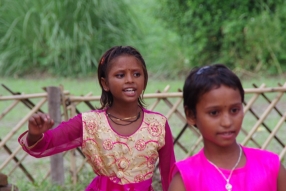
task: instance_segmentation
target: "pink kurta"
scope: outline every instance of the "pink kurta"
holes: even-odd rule
[[[232,191],[277,191],[277,182],[280,165],[279,157],[275,154],[268,151],[258,149],[254,148],[242,147],[244,153],[247,161],[245,166],[234,170],[232,175],[230,179],[230,183],[232,186]],[[171,178],[178,172],[180,173],[187,191],[211,191],[226,190],[225,188],[226,182],[222,176],[215,167],[208,162],[206,158],[202,149],[199,153],[182,161],[177,162],[172,169]],[[230,174],[230,170],[220,169],[227,178]]]
[[[159,157],[159,165],[161,176],[163,190],[167,191],[169,185],[168,180],[171,167],[175,162],[173,147],[173,140],[169,126],[166,118],[161,114],[143,109],[143,119],[141,124],[137,131],[131,135],[127,136],[119,135],[110,125],[107,119],[106,110],[97,110],[80,114],[66,122],[62,122],[57,128],[47,131],[42,139],[34,145],[30,147],[27,146],[26,138],[27,132],[23,133],[19,138],[19,142],[23,147],[23,149],[31,155],[38,158],[48,156],[77,147],[82,147],[82,150],[97,176],[85,190],[112,191],[123,191],[127,190],[134,191],[147,191],[152,190],[152,178],[156,162]]]

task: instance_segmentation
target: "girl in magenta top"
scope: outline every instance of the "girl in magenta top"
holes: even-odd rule
[[[286,191],[286,170],[280,162],[278,155],[271,152],[253,148],[243,147],[236,142],[236,138],[241,128],[244,116],[243,108],[244,92],[242,85],[239,79],[233,72],[223,65],[219,64],[193,69],[185,81],[183,92],[184,106],[186,117],[189,124],[198,128],[203,138],[204,147],[200,152],[184,160],[178,162],[173,166],[170,178],[172,180],[168,191],[216,191],[220,190],[233,191]]]
[[[74,148],[81,147],[89,163],[97,175],[86,189],[86,191],[152,191],[152,179],[157,160],[159,159],[159,165],[162,183],[162,187],[164,191],[168,190],[169,183],[168,179],[171,167],[175,163],[175,159],[173,147],[173,140],[168,122],[165,116],[145,109],[142,97],[147,84],[148,77],[145,62],[140,53],[132,47],[128,46],[117,46],[110,49],[104,54],[100,60],[98,68],[98,78],[102,90],[101,101],[102,107],[96,110],[79,114],[68,121],[61,123],[58,127],[51,129],[54,123],[47,114],[34,114],[29,120],[28,131],[22,134],[19,138],[19,142],[27,153],[35,157],[43,157],[48,156]]]

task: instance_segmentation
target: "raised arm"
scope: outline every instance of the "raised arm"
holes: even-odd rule
[[[38,158],[52,155],[60,152],[65,151],[81,146],[82,142],[82,123],[81,114],[76,116],[65,122],[60,123],[56,128],[50,129],[52,125],[52,122],[49,122],[49,118],[45,120],[43,116],[36,116],[36,119],[30,119],[29,124],[29,130],[25,132],[18,138],[18,142],[21,144],[23,149],[28,153],[33,156]]]
[[[166,120],[165,131],[166,131],[165,138],[165,144],[159,151],[159,165],[161,177],[163,191],[167,191],[169,186],[169,177],[171,170],[171,168],[175,162],[175,157],[173,143],[173,139],[169,124],[168,123]]]

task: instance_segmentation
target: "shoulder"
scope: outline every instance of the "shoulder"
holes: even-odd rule
[[[250,156],[255,156],[257,158],[263,157],[267,157],[269,159],[279,159],[279,158],[278,154],[275,153],[270,151],[261,149],[260,148],[244,147],[244,146],[242,147],[245,153]]]
[[[92,111],[83,112],[81,118],[82,116],[82,121],[91,121],[95,122],[99,121],[104,120],[105,116],[105,111],[107,110],[90,110]]]
[[[201,169],[203,161],[204,161],[202,151],[203,153],[202,149],[201,151],[194,155],[183,160],[176,162],[175,165],[178,170],[181,173],[188,172],[186,173],[197,172]]]
[[[270,151],[257,148],[246,147],[242,147],[247,159],[253,167],[254,166],[259,166],[269,170],[270,171],[274,171],[274,172],[278,170],[280,165],[280,160],[278,154],[275,153]]]
[[[160,117],[166,118],[164,115],[158,112],[152,111],[145,108],[142,108],[143,112],[146,114],[157,116],[162,116]]]
[[[107,110],[92,110],[88,111],[81,113],[82,117],[86,116],[95,115],[101,114],[105,114],[105,111]]]
[[[175,176],[179,174],[184,183],[184,184],[186,187],[187,188],[191,186],[194,186],[194,182],[196,179],[196,177],[200,176],[200,172],[201,174],[203,170],[205,170],[202,165],[203,161],[204,161],[202,157],[203,157],[202,150],[200,152],[194,155],[183,160],[177,162],[173,165],[172,170],[170,175],[170,179],[174,178]]]
[[[175,163],[180,166],[189,165],[187,166],[191,165],[191,166],[201,162],[202,160],[202,153],[203,151],[202,150],[192,156],[189,157],[183,160],[182,160]]]
[[[280,160],[278,154],[275,153],[267,150],[259,149],[261,148],[242,147],[247,159],[247,164],[248,164],[246,168],[254,173],[258,173],[256,174],[260,176],[258,177],[268,177],[270,178],[266,178],[271,182],[271,181],[276,182],[278,177],[280,166],[281,165]]]
[[[165,124],[167,122],[167,118],[162,114],[158,112],[148,110],[144,108],[142,108],[142,109],[144,113],[144,117],[146,121],[155,121]]]
[[[101,110],[97,109],[98,110],[93,110],[87,111],[82,113],[82,115],[90,114],[101,113],[105,113],[106,110],[105,109]]]

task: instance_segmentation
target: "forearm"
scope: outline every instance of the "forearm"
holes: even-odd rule
[[[31,155],[38,158],[48,156],[64,151],[81,146],[82,142],[82,125],[81,114],[73,118],[66,122],[62,122],[58,127],[49,130],[42,134],[35,133],[31,133],[28,131],[24,132],[19,138],[18,141],[22,146],[25,151]]]
[[[28,132],[27,135],[27,143],[29,147],[35,144],[43,138],[43,134],[37,135],[33,135]]]

